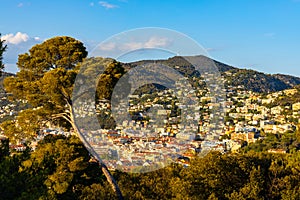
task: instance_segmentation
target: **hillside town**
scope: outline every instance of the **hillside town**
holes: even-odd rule
[[[182,1],[82,0],[75,1],[1,0],[0,47],[0,200],[149,200],[291,200],[300,200],[300,58],[298,54],[300,41],[300,0],[253,1]]]
[[[282,106],[274,104],[278,99],[288,96],[292,96],[300,91],[296,89],[289,89],[267,94],[261,94],[246,90],[241,86],[236,87],[228,86],[222,90],[226,96],[223,101],[216,102],[216,98],[212,97],[206,88],[193,91],[189,91],[177,82],[177,86],[181,88],[176,94],[170,89],[165,89],[154,94],[130,95],[128,111],[132,119],[125,120],[110,129],[86,130],[81,130],[84,137],[110,169],[121,169],[127,171],[134,171],[137,166],[151,166],[155,165],[162,166],[166,165],[172,161],[188,166],[190,158],[197,154],[215,150],[223,153],[230,152],[236,152],[242,147],[263,139],[268,134],[281,134],[295,131],[297,125],[300,121],[300,102],[296,102],[290,105]],[[110,100],[101,100],[93,107],[90,102],[82,102],[82,110],[75,111],[79,120],[101,112],[112,116]],[[31,148],[35,149],[37,144],[45,135],[52,134],[70,135],[74,133],[49,124],[41,130],[30,144]],[[177,95],[186,96],[194,91],[199,97],[196,104],[188,106],[181,102]],[[12,103],[2,106],[1,118],[11,116],[16,112]],[[21,142],[10,146],[13,150],[20,151],[25,150],[25,145]],[[285,149],[269,149],[270,152],[281,153],[286,153]],[[181,112],[187,107],[192,110],[183,116]],[[212,121],[213,115],[220,115],[219,121]],[[213,129],[215,123],[219,124],[217,129]],[[7,101],[4,96],[0,101]],[[185,123],[187,121],[192,123]]]

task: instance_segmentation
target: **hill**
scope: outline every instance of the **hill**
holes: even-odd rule
[[[288,75],[278,74],[270,75],[272,74],[267,74],[253,70],[247,69],[240,69],[223,63],[204,56],[196,56],[200,63],[204,67],[210,64],[208,63],[214,62],[217,68],[221,74],[225,79],[225,86],[238,86],[243,85],[245,90],[263,93],[279,91],[293,87],[300,84],[300,78]],[[145,60],[129,63],[124,63],[124,68],[129,69],[136,66],[146,64],[154,61],[159,64],[163,64],[176,69],[182,74],[188,77],[200,77],[200,75],[190,63],[182,57],[177,56],[164,60]]]
[[[268,74],[248,69],[241,69],[223,63],[204,56],[194,56],[200,61],[204,68],[208,65],[213,62],[221,74],[225,79],[225,86],[244,86],[244,89],[256,92],[264,93],[280,91],[285,89],[292,88],[300,84],[300,77],[293,76],[281,74]],[[143,65],[154,61],[156,63],[165,65],[171,67],[175,69],[185,76],[190,77],[200,77],[200,73],[195,70],[194,66],[182,57],[180,56],[176,56],[168,59],[162,60],[144,60],[135,62],[127,63],[122,63],[122,65],[126,71],[136,66]],[[15,75],[11,73],[4,72],[0,78],[0,93],[4,93],[3,85],[3,81],[6,77]],[[165,89],[162,86],[155,84],[147,86],[150,92],[155,91],[155,89]],[[145,93],[145,88],[143,90]]]
[[[234,86],[243,85],[246,90],[262,93],[274,92],[283,90],[291,88],[299,84],[300,84],[300,78],[287,75],[277,74],[273,75],[246,69],[233,69],[235,70],[230,70],[226,73],[223,74],[227,81],[227,84],[230,85]]]

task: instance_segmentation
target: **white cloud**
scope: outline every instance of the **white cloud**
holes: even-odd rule
[[[1,38],[1,39],[6,41],[7,43],[16,44],[17,44],[28,41],[29,40],[29,36],[25,33],[17,32],[15,35],[11,33],[9,34],[3,35]]]
[[[7,50],[4,54],[4,58],[5,70],[11,72],[15,72],[17,71],[16,64],[18,57],[19,54],[22,54],[26,52],[34,45],[43,41],[38,37],[30,37],[28,34],[24,33],[18,32],[15,34],[12,33],[1,36],[1,40],[6,40],[4,41],[8,44],[8,48]]]
[[[93,7],[94,6],[94,2],[91,2],[89,5]]]
[[[99,1],[99,4],[103,7],[107,9],[111,9],[116,8],[119,6],[112,4],[111,4],[107,2],[103,1]]]
[[[151,37],[150,39],[144,42],[132,42],[126,43],[123,45],[121,47],[122,50],[134,50],[144,48],[163,48],[169,46],[171,42],[168,38],[156,37]]]
[[[143,42],[139,41],[136,41],[124,43],[118,44],[120,43],[112,42],[104,43],[99,46],[100,50],[105,51],[113,51],[117,50],[126,51],[130,51],[145,48],[163,48],[168,46],[171,44],[171,40],[167,38],[163,37],[152,37],[147,40]]]
[[[5,40],[8,43],[15,45],[17,45],[21,43],[27,42],[31,40],[35,41],[39,41],[42,40],[38,37],[34,37],[32,38],[27,35],[29,34],[18,32],[15,34],[12,33],[1,36],[1,40]]]
[[[25,7],[32,5],[30,4],[32,3],[28,2],[23,3],[25,2],[21,2],[17,4],[17,7],[20,8],[24,7],[27,6]]]
[[[129,51],[138,49],[145,48],[144,45],[144,43],[140,42],[130,42],[123,44],[119,46],[120,51],[121,50],[124,50]]]
[[[116,44],[112,42],[108,42],[110,43],[105,43],[101,44],[100,49],[104,51],[110,51],[115,49],[116,48]]]
[[[171,41],[167,38],[152,37],[145,43],[144,47],[147,48],[154,48],[165,47],[169,45]]]

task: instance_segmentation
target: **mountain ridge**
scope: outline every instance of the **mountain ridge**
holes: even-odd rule
[[[244,69],[238,68],[204,56],[193,56],[198,58],[204,66],[207,64],[211,65],[212,61],[213,62],[223,77],[227,80],[225,84],[233,86],[243,85],[245,90],[249,90],[255,92],[263,93],[274,92],[292,88],[300,84],[300,77],[282,74],[268,74],[250,69]],[[199,76],[194,67],[187,60],[180,56],[175,56],[167,59],[153,60],[144,60],[128,63],[124,63],[125,68],[129,69],[138,65],[142,65],[153,61],[157,63],[169,66],[174,68],[184,75],[190,77],[195,76]]]
[[[300,85],[300,77],[290,75],[280,74],[268,74],[254,70],[250,69],[243,69],[232,66],[202,55],[188,57],[195,58],[199,59],[204,66],[209,65],[213,62],[219,71],[222,76],[226,79],[225,86],[238,86],[243,85],[245,90],[249,90],[255,92],[263,93],[274,92],[283,90],[295,87],[296,85]],[[181,56],[175,56],[167,59],[149,60],[142,60],[133,62],[125,63],[121,63],[122,65],[127,71],[139,65],[156,62],[156,63],[166,65],[175,69],[180,73],[188,77],[200,77],[199,71],[195,70],[194,66]],[[0,78],[0,92],[3,93],[5,92],[3,88],[3,81],[6,77],[16,75],[12,73],[4,72]],[[151,90],[153,90],[153,87],[160,87],[154,83]]]

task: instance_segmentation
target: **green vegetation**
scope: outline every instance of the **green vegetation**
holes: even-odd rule
[[[5,40],[1,40],[1,33],[0,36],[0,76],[4,68],[4,64],[2,62],[3,58],[3,54],[7,49],[7,45],[4,44]]]
[[[95,187],[98,189],[105,188],[105,179],[99,168],[99,164],[89,161],[90,157],[88,152],[78,138],[73,136],[66,138],[63,136],[53,136],[49,135],[44,140],[40,142],[36,151],[31,153],[29,151],[11,156],[5,157],[5,160],[0,163],[1,178],[0,179],[0,193],[1,199],[79,199],[83,192],[90,190],[90,187]],[[89,197],[83,195],[83,199]],[[108,194],[103,193],[104,197]]]
[[[6,91],[12,94],[12,99],[25,100],[29,103],[31,107],[19,113],[16,119],[6,121],[1,124],[3,131],[13,142],[25,140],[29,141],[36,136],[38,131],[48,123],[68,129],[72,128],[81,138],[80,131],[77,126],[73,115],[72,98],[72,93],[76,75],[78,74],[81,62],[86,58],[87,52],[82,42],[70,37],[64,36],[60,37],[55,37],[45,41],[41,44],[36,45],[31,48],[28,53],[19,55],[17,64],[20,71],[13,77],[9,77],[4,80],[4,86]],[[103,75],[104,89],[109,91],[105,93],[102,91],[96,94],[104,94],[104,97],[108,96],[114,81],[122,75],[118,71],[122,72],[122,68],[117,62],[101,58],[99,58],[100,62],[99,66],[105,66],[107,70]],[[107,179],[117,194],[121,197],[119,189],[110,173],[104,163],[101,163],[101,168]],[[61,193],[65,189],[57,189]]]
[[[266,74],[252,70],[235,68],[231,66],[222,63],[203,56],[199,56],[196,58],[200,60],[204,71],[206,66],[212,66],[212,63],[214,63],[216,67],[225,78],[225,86],[238,86],[243,85],[245,90],[263,93],[272,92],[278,91],[294,87],[300,83],[300,78],[287,75],[277,74],[272,75]],[[156,60],[156,64],[162,64],[167,66],[172,67],[179,71],[180,73],[189,78],[190,83],[194,86],[201,89],[205,87],[205,82],[200,84],[198,81],[193,80],[193,77],[201,80],[200,74],[196,71],[194,67],[188,61],[183,58],[179,56],[175,56],[166,60]],[[146,64],[153,61],[144,60],[146,61],[140,61],[127,64],[124,67],[129,69],[136,66]],[[161,89],[160,87],[156,85],[156,88]],[[151,90],[153,90],[153,85],[151,85]]]
[[[295,94],[291,95],[284,95],[284,94],[280,96],[276,99],[277,100],[267,105],[268,107],[283,106],[287,106],[291,107],[291,105],[300,101],[300,85],[297,85],[293,88],[297,90],[297,92]],[[292,112],[291,108],[290,111],[291,112]]]
[[[6,121],[2,126],[7,133],[12,132],[21,133],[23,134],[8,135],[12,141],[26,138],[29,139],[35,136],[37,132],[45,123],[49,122],[53,124],[65,124],[66,129],[72,125],[73,120],[70,115],[71,105],[71,95],[73,86],[78,70],[75,66],[84,59],[88,55],[82,43],[72,38],[63,36],[65,37],[56,37],[34,46],[26,53],[19,56],[17,65],[20,70],[15,77],[9,77],[4,80],[4,86],[7,92],[12,94],[11,98],[25,100],[30,104],[31,108],[20,112],[16,120],[23,123],[20,126],[14,127],[15,122]],[[66,105],[68,106],[66,110]]]
[[[159,170],[147,173],[135,174],[130,174],[117,171],[113,172],[125,199],[296,199],[300,198],[300,164],[300,155],[298,151],[293,154],[276,154],[251,152],[236,154],[222,154],[218,152],[211,152],[205,156],[193,158],[189,167],[185,168],[177,163]],[[11,156],[5,156],[0,164],[0,195],[2,199],[117,199],[111,188],[107,186],[104,175],[101,173],[99,164],[91,160],[88,153],[78,138],[74,137],[54,136],[48,136],[39,143],[36,152],[27,151]]]
[[[244,147],[244,148],[240,150],[246,152],[250,151],[261,152],[265,152],[272,149],[280,149],[285,151],[289,153],[293,153],[299,151],[300,149],[300,132],[299,127],[296,131],[292,132],[288,132],[281,134],[275,134],[269,133],[271,134],[266,134],[265,138],[254,143],[252,143]]]
[[[28,149],[23,152],[9,152],[8,140],[1,139],[0,148],[0,199],[122,199],[122,195],[126,199],[300,199],[300,134],[299,128],[294,132],[288,132],[280,134],[267,134],[264,139],[242,148],[240,153],[236,154],[232,153],[222,154],[218,152],[211,152],[202,157],[194,156],[188,168],[178,164],[174,164],[159,170],[147,173],[131,174],[115,171],[111,175],[104,163],[95,161],[90,155],[78,137],[74,136],[69,137],[49,135],[40,141],[35,152]],[[25,100],[29,105],[19,112],[17,116],[13,116],[1,123],[1,127],[12,143],[23,140],[31,141],[40,129],[45,127],[49,124],[73,131],[80,136],[72,111],[72,93],[76,76],[82,68],[83,63],[90,66],[81,75],[89,77],[98,77],[97,70],[91,71],[97,67],[104,67],[104,72],[99,78],[95,99],[100,101],[111,97],[113,88],[128,68],[148,62],[144,61],[128,64],[122,64],[112,59],[96,58],[86,58],[87,52],[83,44],[73,38],[63,36],[53,38],[32,47],[28,53],[20,55],[17,64],[20,70],[16,75],[5,79],[4,84],[6,91],[12,94],[11,100]],[[282,75],[267,75],[249,70],[241,70],[216,62],[217,66],[221,73],[230,72],[225,76],[228,85],[243,84],[247,90],[264,92],[281,90],[300,83],[300,79]],[[175,68],[189,79],[196,88],[204,88],[205,84],[193,67],[182,58],[177,56],[167,60],[158,62]],[[155,99],[155,92],[165,88],[161,85],[154,84],[139,88],[138,94],[150,93],[137,101],[151,101],[165,106],[170,104],[172,112],[169,117],[174,117],[180,115],[180,110],[176,104],[176,99]],[[116,125],[107,108],[98,112],[99,121],[102,128],[110,128]],[[275,103],[284,106],[290,105],[300,97],[294,96],[281,99]],[[0,72],[3,68],[2,55],[7,46],[0,39]],[[271,149],[282,149],[288,153],[284,154],[267,153]],[[234,102],[236,108],[244,106],[243,102],[238,99]],[[227,115],[224,121],[233,124],[235,119]],[[210,58],[202,57],[204,63],[211,62]],[[257,114],[261,112],[253,109],[248,112]],[[245,117],[239,117],[236,121],[245,121]],[[204,100],[201,105],[205,106],[208,102]],[[81,120],[87,120],[86,124],[90,125],[87,117]],[[223,139],[231,137],[226,135]]]
[[[291,76],[275,74],[277,75],[270,75],[259,72],[253,70],[241,69],[232,69],[223,74],[226,79],[227,80],[226,85],[236,86],[243,85],[245,90],[263,93],[269,92],[273,92],[282,90],[290,88],[298,84],[300,84],[300,78],[293,77]]]

